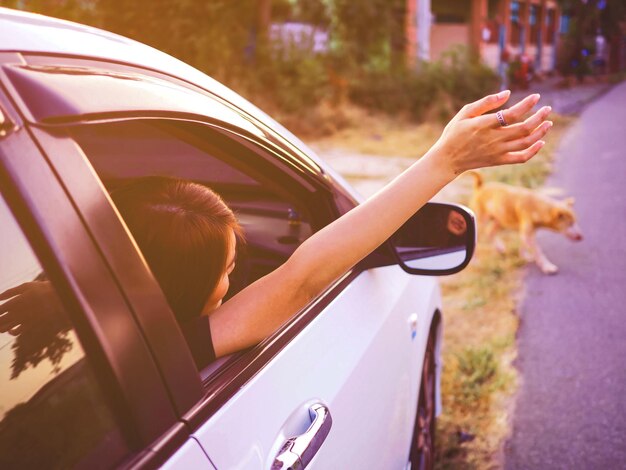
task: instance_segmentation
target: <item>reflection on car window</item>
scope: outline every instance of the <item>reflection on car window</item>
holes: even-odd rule
[[[2,262],[0,269],[0,391],[0,468],[66,468],[78,466],[89,468],[106,468],[116,464],[127,455],[126,445],[104,401],[84,353],[52,284],[51,285],[3,200],[0,196],[0,258]]]

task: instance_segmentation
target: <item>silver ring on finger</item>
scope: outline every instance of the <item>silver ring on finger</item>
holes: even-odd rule
[[[503,111],[497,111],[495,115],[499,123],[502,127],[506,127],[508,125],[504,118],[503,113]]]

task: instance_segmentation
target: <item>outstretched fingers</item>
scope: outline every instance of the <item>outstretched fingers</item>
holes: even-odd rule
[[[502,131],[510,135],[510,138],[515,138],[532,135],[544,121],[551,111],[551,106],[544,106],[528,118],[523,122],[506,127]]]
[[[528,135],[522,133],[522,136],[504,143],[504,151],[507,152],[524,150],[543,138],[548,131],[554,124],[550,121],[545,121],[538,126]]]
[[[510,164],[525,163],[538,153],[541,148],[545,145],[545,141],[539,140],[526,149],[519,151],[514,151],[506,153],[501,160],[501,164]]]
[[[540,94],[533,94],[526,97],[525,98],[509,108],[502,110],[502,114],[507,126],[511,126],[520,123],[525,115],[530,112],[540,99]],[[502,127],[495,114],[494,113],[489,116],[493,127]]]
[[[26,282],[19,285],[15,287],[8,289],[1,293],[0,294],[0,300],[10,299],[10,298],[15,296],[24,292],[30,283]]]
[[[510,96],[510,90],[506,90],[499,93],[486,96],[474,102],[465,105],[456,116],[462,119],[476,117],[500,107],[507,101]]]
[[[21,323],[18,317],[12,312],[7,310],[0,315],[0,333],[4,333],[9,331],[13,329]]]

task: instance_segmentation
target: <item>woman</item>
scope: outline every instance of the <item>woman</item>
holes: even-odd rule
[[[445,128],[437,143],[418,161],[370,199],[314,234],[299,246],[290,258],[277,269],[248,286],[222,305],[229,283],[228,277],[234,267],[237,241],[241,233],[233,214],[217,195],[203,186],[188,182],[161,178],[147,179],[114,192],[112,196],[132,232],[184,330],[197,363],[200,368],[215,358],[252,346],[265,338],[345,272],[379,246],[438,191],[464,171],[481,167],[524,162],[534,156],[545,143],[541,140],[552,125],[546,118],[551,109],[545,106],[523,121],[523,117],[538,103],[539,95],[531,95],[502,113],[484,114],[502,106],[509,99],[510,91],[504,91],[464,106]],[[11,327],[10,315],[4,315],[0,331]],[[367,225],[369,230],[352,230]]]

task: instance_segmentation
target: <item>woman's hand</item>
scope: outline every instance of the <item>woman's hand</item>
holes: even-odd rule
[[[30,367],[36,367],[43,359],[48,359],[53,366],[53,371],[58,372],[60,363],[63,358],[73,347],[73,343],[68,335],[71,325],[66,317],[64,310],[54,289],[49,280],[28,282],[0,293],[0,333],[7,333],[16,337],[11,348],[14,355],[11,365],[11,379],[15,379],[24,371]]]
[[[552,126],[552,122],[544,120],[552,109],[548,106],[543,107],[525,120],[522,118],[538,103],[539,94],[530,95],[510,108],[503,110],[503,116],[508,126],[502,126],[494,113],[484,114],[502,106],[510,96],[509,90],[487,96],[475,102],[465,105],[447,125],[440,138],[432,149],[434,157],[452,179],[464,171],[482,167],[525,162],[537,153],[545,143],[541,139]]]
[[[63,310],[59,300],[52,286],[49,281],[31,281],[0,293],[0,333],[7,332],[13,336],[17,336],[27,331],[33,330],[44,325],[56,324],[61,325],[65,324]]]

